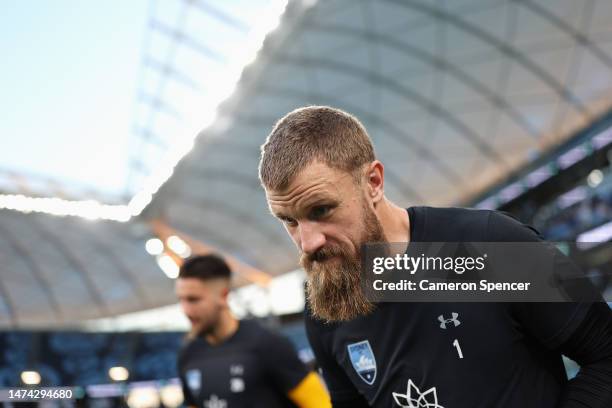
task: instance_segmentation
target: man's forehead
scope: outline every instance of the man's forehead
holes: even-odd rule
[[[200,279],[193,277],[181,277],[176,280],[175,285],[178,288],[196,290],[200,290],[206,288],[205,282]]]
[[[267,197],[279,197],[288,196],[301,193],[303,190],[307,190],[318,187],[322,189],[335,185],[343,179],[351,175],[350,173],[332,168],[320,162],[316,161],[307,166],[303,169],[291,179],[287,186],[281,189],[275,189],[265,188]]]
[[[266,195],[268,202],[282,205],[288,202],[312,197],[332,195],[337,189],[337,185],[330,180],[322,179],[312,179],[299,183],[293,183],[287,188],[280,190],[266,190]]]
[[[283,210],[298,210],[324,200],[339,200],[344,194],[348,193],[341,187],[352,180],[352,175],[348,172],[334,169],[319,161],[315,161],[307,166],[293,178],[287,187],[282,189],[273,189],[265,188],[266,196],[271,212],[277,215],[285,213]]]
[[[202,294],[204,293],[208,294],[217,291],[221,288],[228,286],[228,282],[223,278],[211,278],[205,280],[193,277],[186,278],[181,278],[177,279],[175,286],[177,290],[181,290],[186,292]]]
[[[328,185],[327,188],[323,188],[319,187],[310,189],[305,189],[302,193],[294,195],[289,195],[277,194],[279,195],[270,194],[267,196],[268,204],[272,213],[275,215],[280,216],[295,212],[298,212],[320,202],[332,200],[336,200],[339,194],[334,194],[334,185]]]
[[[284,207],[291,206],[304,205],[321,200],[336,199],[341,195],[340,180],[335,178],[318,178],[313,178],[291,183],[290,186],[282,190],[266,190],[266,196],[268,203],[271,207],[276,206]]]

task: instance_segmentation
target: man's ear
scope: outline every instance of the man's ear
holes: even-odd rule
[[[230,291],[230,282],[227,282],[227,285],[225,285],[220,289],[221,291],[220,293],[221,297],[226,304],[228,304],[228,299]]]
[[[371,199],[374,205],[381,201],[384,195],[384,166],[380,161],[376,160],[366,166],[365,172],[364,176],[365,176],[366,185],[368,197]]]

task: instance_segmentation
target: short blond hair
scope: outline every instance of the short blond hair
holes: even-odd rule
[[[261,147],[261,157],[259,167],[259,177],[264,188],[275,190],[283,190],[288,186],[297,174],[313,161],[318,160],[332,168],[352,173],[376,159],[373,146],[365,128],[357,118],[342,110],[326,106],[309,106],[297,109],[289,113],[278,121],[264,143]]]

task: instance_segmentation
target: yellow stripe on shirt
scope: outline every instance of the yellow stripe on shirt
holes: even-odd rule
[[[311,371],[296,387],[289,391],[288,396],[299,408],[332,408],[330,397],[318,375]]]

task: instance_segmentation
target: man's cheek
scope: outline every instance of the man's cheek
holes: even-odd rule
[[[299,234],[297,234],[297,229],[295,228],[290,227],[285,224],[284,227],[290,237],[298,249],[299,251],[301,247],[301,243],[299,238]]]

